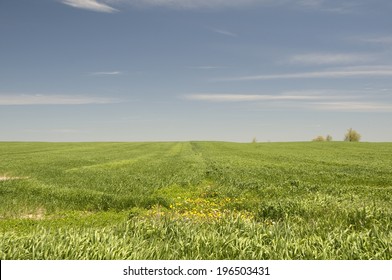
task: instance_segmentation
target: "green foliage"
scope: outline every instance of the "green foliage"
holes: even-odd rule
[[[8,179],[0,179],[0,259],[391,259],[392,221],[392,173],[390,173],[392,145],[379,143],[360,143],[354,146],[343,142],[332,142],[326,146],[315,143],[266,143],[246,144],[215,142],[185,142],[173,143],[0,143],[0,177]]]
[[[351,128],[350,128],[345,135],[345,137],[344,141],[351,142],[359,142],[361,138],[361,135],[356,131]]]

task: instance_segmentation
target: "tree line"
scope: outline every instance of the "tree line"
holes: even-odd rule
[[[361,138],[361,135],[355,130],[351,128],[349,128],[344,136],[344,141],[349,142],[359,142]],[[328,142],[333,140],[332,136],[330,135],[325,136],[327,137],[322,136],[318,136],[311,141],[319,142],[322,142],[326,141]]]

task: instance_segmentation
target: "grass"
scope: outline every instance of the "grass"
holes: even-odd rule
[[[0,143],[0,177],[8,179],[0,180],[0,259],[392,259],[392,143],[379,143],[312,142],[308,143],[254,143],[246,144],[215,142],[123,143],[13,143]]]

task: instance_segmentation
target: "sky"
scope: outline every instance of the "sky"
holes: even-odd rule
[[[0,0],[0,141],[181,141],[198,140],[251,142],[254,137],[260,142],[310,141],[319,135],[331,135],[335,141],[342,141],[348,128],[353,128],[362,135],[362,141],[392,142],[392,2],[388,0],[42,0]]]

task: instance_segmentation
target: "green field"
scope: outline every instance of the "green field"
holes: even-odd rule
[[[0,148],[0,259],[392,259],[392,143],[348,143],[344,142],[302,143],[253,143],[247,144],[216,142],[119,143],[8,143],[2,142]]]

